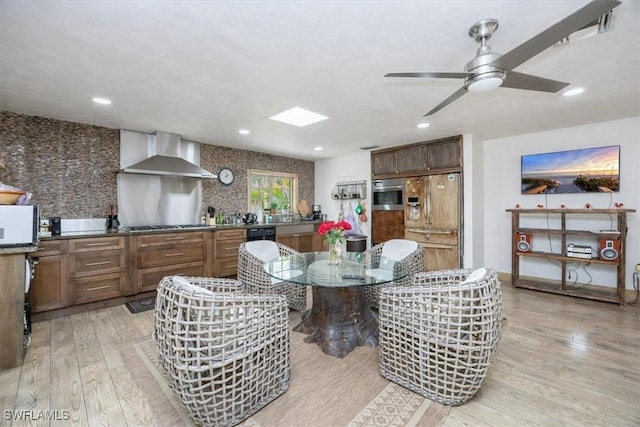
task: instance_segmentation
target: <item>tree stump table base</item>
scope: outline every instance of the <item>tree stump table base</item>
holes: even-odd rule
[[[373,347],[378,346],[378,319],[367,303],[364,286],[344,287],[328,287],[312,286],[313,301],[312,308],[303,313],[302,320],[293,330],[297,332],[301,332],[310,335],[303,340],[309,343],[317,343],[324,353],[339,358],[343,358],[357,346],[366,345]]]

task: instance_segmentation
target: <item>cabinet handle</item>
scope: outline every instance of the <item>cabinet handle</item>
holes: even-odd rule
[[[86,263],[85,266],[93,266],[109,264],[113,261],[101,261],[103,262]]]
[[[86,291],[94,291],[103,289],[107,289],[111,287],[109,285],[105,285],[105,286],[96,287],[92,288],[86,288]]]
[[[100,242],[96,243],[86,243],[85,246],[88,247],[103,246],[107,245],[111,245],[111,242]]]
[[[165,241],[184,240],[184,237],[178,236],[176,237],[165,237]]]
[[[165,257],[170,257],[181,256],[185,254],[183,253],[174,253],[172,254],[165,254]]]

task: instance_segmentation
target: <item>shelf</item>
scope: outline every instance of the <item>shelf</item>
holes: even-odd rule
[[[505,210],[512,214],[512,283],[518,287],[608,302],[612,302],[624,305],[626,280],[625,271],[625,252],[627,228],[627,214],[635,212],[635,209],[522,209],[518,208]],[[616,271],[616,280],[615,287],[610,291],[594,289],[585,285],[577,286],[567,283],[566,273],[571,263],[594,264],[615,267]],[[603,250],[603,242],[613,252],[612,259],[608,260],[601,258],[586,259],[566,256],[566,249],[569,242],[568,236],[583,236],[598,240],[599,248]],[[531,278],[521,278],[520,273],[520,261],[526,258],[538,258],[556,262],[561,267],[560,280],[555,282],[550,280]],[[567,215],[578,215],[585,216],[582,220],[589,221],[589,215],[609,215],[616,223],[611,225],[612,230],[566,229]],[[562,253],[541,252],[542,251],[520,252],[518,245],[522,242],[527,242],[526,248],[530,248],[532,234],[542,234],[559,236]],[[521,213],[527,216],[555,214],[559,215],[560,223],[559,228],[528,228],[520,227]]]
[[[561,261],[566,262],[578,262],[609,265],[616,266],[619,264],[617,261],[603,260],[599,258],[593,258],[589,259],[572,257],[565,256],[560,254],[534,251],[530,252],[517,252],[517,256],[531,257],[540,258],[552,259]]]
[[[366,191],[367,189],[365,179],[360,181],[343,181],[336,183],[331,193],[332,199],[337,200],[355,200],[366,199],[367,195]]]
[[[610,288],[610,291],[588,287],[585,285],[565,285],[562,289],[562,284],[551,281],[545,281],[541,279],[524,279],[520,278],[513,283],[515,287],[571,296],[600,301],[616,303],[621,303],[620,297],[616,292],[616,288]]]

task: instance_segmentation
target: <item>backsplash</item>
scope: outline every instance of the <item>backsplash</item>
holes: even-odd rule
[[[41,217],[56,216],[67,218],[105,218],[109,205],[117,202],[116,174],[119,168],[119,130],[77,123],[0,111],[0,155],[6,159],[7,170],[0,170],[0,182],[33,192],[32,202],[40,206]],[[223,186],[216,180],[203,180],[203,210],[209,205],[228,213],[247,212],[247,169],[257,169],[298,174],[299,180],[298,199],[304,199],[313,205],[314,183],[314,162],[202,143],[201,148],[201,167],[216,173],[220,167],[230,167],[235,173],[235,182],[230,186]]]

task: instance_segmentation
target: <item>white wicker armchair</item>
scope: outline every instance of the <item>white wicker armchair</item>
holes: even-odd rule
[[[158,287],[154,337],[157,343],[158,353],[170,388],[174,391],[195,421],[200,425],[230,426],[238,424],[288,390],[290,378],[289,318],[286,297],[278,295],[249,295],[242,293],[243,286],[239,281],[227,279],[183,278],[175,276],[163,278]]]
[[[381,293],[379,312],[379,327],[380,367],[382,376],[432,400],[449,405],[458,405],[464,403],[478,391],[490,365],[503,331],[502,293],[496,272],[490,269],[479,269],[472,273],[472,270],[450,270],[418,273],[414,277],[412,285],[386,288]]]
[[[377,245],[362,253],[366,257],[379,257],[382,259],[386,258],[401,263],[410,273],[404,278],[400,280],[381,285],[367,286],[365,290],[368,302],[371,307],[379,307],[380,293],[382,289],[391,286],[410,284],[414,274],[424,271],[424,250],[418,243],[410,240],[400,239],[393,239]]]
[[[300,311],[304,311],[306,307],[307,297],[307,290],[306,286],[283,282],[277,279],[271,277],[265,272],[264,267],[265,262],[280,256],[293,255],[299,253],[288,246],[268,240],[261,240],[242,243],[239,248],[238,271],[237,278],[245,287],[247,293],[254,294],[281,294],[286,296],[290,308]]]

